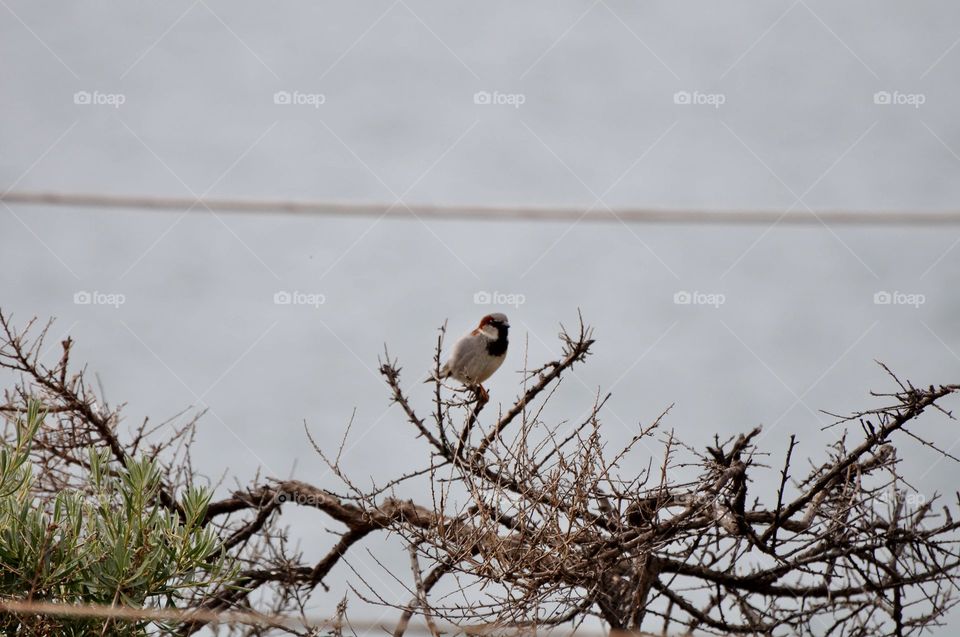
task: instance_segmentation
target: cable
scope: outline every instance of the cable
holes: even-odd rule
[[[422,219],[505,221],[543,221],[683,224],[768,225],[772,224],[817,226],[823,224],[897,226],[935,226],[960,224],[960,211],[874,211],[832,210],[787,212],[774,210],[702,210],[625,208],[610,210],[603,208],[591,210],[573,207],[504,206],[364,203],[324,201],[134,196],[129,195],[16,191],[0,194],[0,202],[11,204],[43,205],[85,208],[112,208],[177,211],[210,209],[215,212],[292,214],[302,216],[378,217],[388,213],[395,218],[410,218],[410,214]]]
[[[202,609],[158,608],[143,608],[120,605],[108,605],[24,600],[20,599],[0,599],[0,613],[58,616],[72,618],[106,618],[129,621],[142,620],[162,622],[203,622],[218,625],[234,625],[239,624],[264,628],[312,628],[319,635],[319,629],[348,629],[352,632],[361,631],[365,633],[384,633],[389,631],[386,621],[354,620],[285,615],[267,615],[249,611],[214,611]],[[486,637],[496,635],[500,637],[518,637],[538,632],[536,626],[516,627],[494,624],[470,625],[441,624],[441,634]],[[557,635],[585,637],[608,637],[608,632],[578,629],[574,632],[544,625],[543,632]],[[433,634],[426,624],[413,623],[406,627],[406,634]],[[650,634],[630,631],[618,631],[625,637],[645,637]]]

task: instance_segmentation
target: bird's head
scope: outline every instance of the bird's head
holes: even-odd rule
[[[501,313],[494,313],[484,316],[481,320],[475,332],[482,334],[487,337],[493,339],[497,339],[501,334],[505,335],[509,327],[508,319],[506,315]]]

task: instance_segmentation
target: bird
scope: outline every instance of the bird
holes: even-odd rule
[[[483,317],[476,328],[459,339],[454,345],[450,356],[439,371],[439,376],[428,378],[427,382],[445,379],[451,377],[468,387],[477,389],[484,401],[489,400],[489,394],[482,385],[502,364],[507,353],[509,322],[507,316],[501,313],[493,313]]]

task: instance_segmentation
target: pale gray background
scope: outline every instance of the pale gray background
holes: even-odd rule
[[[957,73],[960,68],[960,7],[950,2],[543,2],[243,3],[207,0],[140,3],[0,1],[0,188],[139,194],[472,204],[655,206],[700,208],[937,210],[957,208],[960,174]],[[565,381],[552,414],[574,420],[588,407],[597,388],[613,391],[604,431],[613,446],[675,402],[666,424],[695,445],[763,423],[763,445],[781,455],[790,432],[800,435],[800,454],[817,457],[838,434],[816,410],[846,411],[876,405],[867,392],[892,388],[874,358],[918,384],[958,382],[960,228],[749,227],[417,221],[398,207],[383,220],[94,210],[0,205],[0,251],[5,265],[0,304],[17,319],[57,317],[52,337],[74,336],[74,357],[100,374],[111,402],[127,401],[128,422],[168,417],[187,405],[209,406],[194,450],[198,468],[210,476],[292,475],[327,487],[336,485],[305,441],[303,419],[331,447],[357,409],[344,463],[357,479],[385,478],[422,461],[426,447],[405,427],[375,371],[385,341],[412,385],[429,368],[436,327],[448,318],[456,336],[490,308],[472,304],[477,290],[523,294],[525,305],[505,308],[514,326],[511,356],[489,386],[497,402],[514,396],[525,343],[538,363],[557,352],[557,323],[574,323],[578,307],[597,329],[596,354]],[[904,447],[905,468],[922,494],[955,489],[958,468],[927,450]],[[673,304],[677,290],[723,293],[727,302],[718,309]],[[958,443],[960,426],[929,417],[925,434],[946,448]],[[324,294],[321,308],[274,305],[279,289]],[[122,293],[127,301],[119,308],[73,304],[80,290]],[[924,294],[923,306],[876,306],[872,295],[881,290]],[[320,108],[273,103],[279,90],[324,94]],[[522,107],[473,104],[479,90],[523,94]],[[679,90],[724,95],[721,108],[673,103]],[[122,107],[74,104],[76,91],[123,94]],[[923,106],[873,104],[877,90],[924,95]],[[307,541],[322,532],[323,516],[290,512]],[[383,577],[363,554],[351,563],[372,578]],[[416,383],[412,395],[425,407],[429,389]],[[317,555],[330,544],[325,538],[306,550]],[[384,577],[383,586],[405,599],[395,582]],[[318,613],[334,599],[317,596]]]

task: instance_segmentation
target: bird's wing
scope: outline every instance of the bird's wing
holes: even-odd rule
[[[484,339],[476,335],[468,334],[457,342],[452,350],[448,365],[452,370],[464,370],[466,366],[476,362],[478,355],[482,354],[485,346]]]

